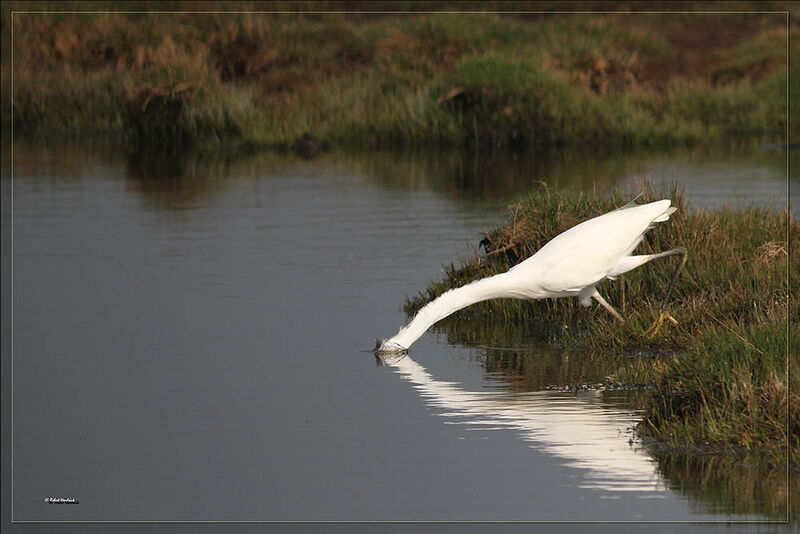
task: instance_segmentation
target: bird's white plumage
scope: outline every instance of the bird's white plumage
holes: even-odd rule
[[[532,256],[504,273],[483,279],[445,293],[421,309],[410,323],[381,345],[380,350],[390,351],[406,349],[433,324],[456,311],[474,303],[494,298],[516,298],[533,299],[578,296],[583,304],[587,305],[593,296],[606,306],[594,286],[605,278],[612,278],[645,263],[658,255],[630,256],[654,223],[667,221],[676,208],[670,206],[670,200],[666,199],[642,205],[629,205],[578,224],[555,237]]]
[[[558,235],[546,244],[534,255],[511,269],[510,273],[525,273],[538,280],[541,288],[551,296],[569,296],[597,283],[615,271],[620,262],[630,254],[641,241],[652,223],[667,220],[675,208],[670,208],[670,200],[662,200],[652,203],[619,209],[583,222]]]

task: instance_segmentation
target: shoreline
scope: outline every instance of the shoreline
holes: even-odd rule
[[[788,307],[787,273],[794,285],[800,278],[800,264],[790,261],[786,251],[800,248],[800,221],[787,222],[786,213],[748,207],[688,212],[679,190],[654,192],[646,184],[644,202],[671,196],[678,210],[670,221],[650,231],[639,248],[647,253],[682,245],[689,249],[689,263],[677,282],[668,310],[680,321],[677,326],[665,325],[653,340],[643,334],[658,311],[658,301],[673,267],[670,262],[628,272],[613,283],[603,282],[598,289],[614,305],[623,299],[625,323],[619,324],[609,314],[582,309],[573,298],[530,302],[504,299],[479,303],[446,318],[438,329],[457,341],[461,335],[491,336],[492,324],[518,325],[537,324],[537,329],[528,333],[547,345],[616,355],[606,371],[611,381],[626,384],[649,383],[639,435],[676,451],[699,449],[717,452],[768,450],[764,460],[774,465],[797,465],[800,452],[800,363],[785,352],[800,343],[798,308]],[[505,270],[529,256],[551,238],[575,223],[627,203],[631,195],[618,189],[603,197],[584,196],[574,191],[544,191],[525,196],[510,208],[506,224],[486,233],[483,254],[446,266],[444,279],[433,282],[419,294],[406,300],[405,311],[410,315],[444,291]],[[784,237],[791,224],[791,247],[774,239]],[[783,437],[788,427],[789,451]]]

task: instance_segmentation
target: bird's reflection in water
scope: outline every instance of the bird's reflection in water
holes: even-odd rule
[[[630,429],[636,421],[636,413],[603,404],[600,391],[587,391],[576,394],[547,391],[527,392],[484,391],[476,392],[463,390],[458,383],[436,380],[425,368],[405,354],[375,356],[380,364],[391,367],[404,379],[410,382],[427,404],[442,411],[441,415],[478,430],[514,429],[532,446],[563,459],[564,465],[584,470],[578,487],[612,491],[637,491],[648,497],[666,496],[667,488],[657,473],[655,462],[633,444],[630,438]]]

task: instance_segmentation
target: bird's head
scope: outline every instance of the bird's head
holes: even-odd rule
[[[393,366],[398,362],[406,357],[408,353],[407,349],[404,348],[397,344],[384,339],[376,339],[376,344],[373,353],[377,366]]]
[[[376,339],[376,344],[373,350],[373,352],[377,355],[407,354],[407,348],[400,345],[387,339]]]

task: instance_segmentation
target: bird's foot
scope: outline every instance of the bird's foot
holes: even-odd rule
[[[661,310],[660,314],[648,329],[647,329],[645,333],[649,338],[653,338],[658,332],[666,319],[673,323],[673,325],[677,325],[679,323],[665,310]]]

